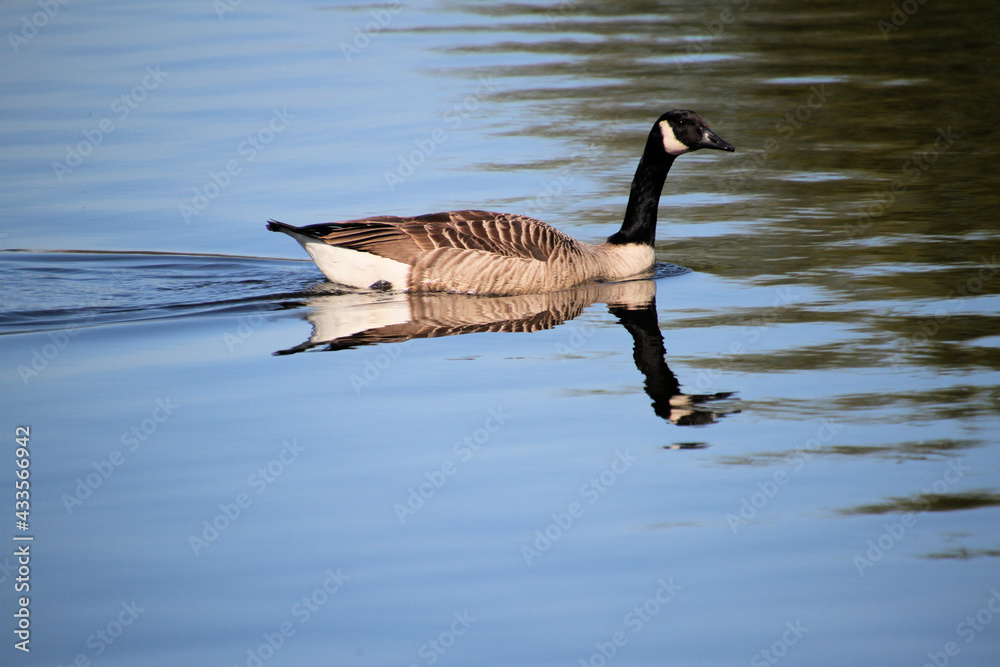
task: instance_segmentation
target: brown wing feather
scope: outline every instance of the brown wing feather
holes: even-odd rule
[[[435,213],[413,217],[384,216],[302,227],[298,231],[321,239],[332,245],[368,252],[412,265],[422,256],[431,251],[441,249],[478,250],[508,257],[546,261],[559,249],[577,243],[572,238],[538,220],[524,216],[476,210]]]

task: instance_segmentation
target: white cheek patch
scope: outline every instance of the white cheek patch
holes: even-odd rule
[[[666,121],[660,122],[661,133],[663,140],[663,144],[665,152],[671,155],[677,156],[691,151],[692,149],[678,140],[675,135],[672,127]]]

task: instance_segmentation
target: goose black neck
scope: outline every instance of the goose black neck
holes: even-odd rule
[[[654,130],[650,134],[631,185],[630,194],[622,227],[607,240],[612,244],[626,244],[633,243],[653,246],[655,242],[655,232],[659,199],[668,172],[676,156],[665,153],[659,133]]]

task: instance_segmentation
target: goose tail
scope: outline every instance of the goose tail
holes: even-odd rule
[[[296,231],[295,227],[282,222],[271,219],[266,222],[266,227],[269,231],[276,232],[284,232],[286,233]]]

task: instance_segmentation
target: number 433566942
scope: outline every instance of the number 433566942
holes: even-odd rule
[[[17,519],[16,527],[22,530],[28,530],[28,522],[30,507],[30,452],[28,448],[30,433],[30,426],[18,426],[15,432],[15,441],[17,445],[15,453],[16,474],[15,515]]]

